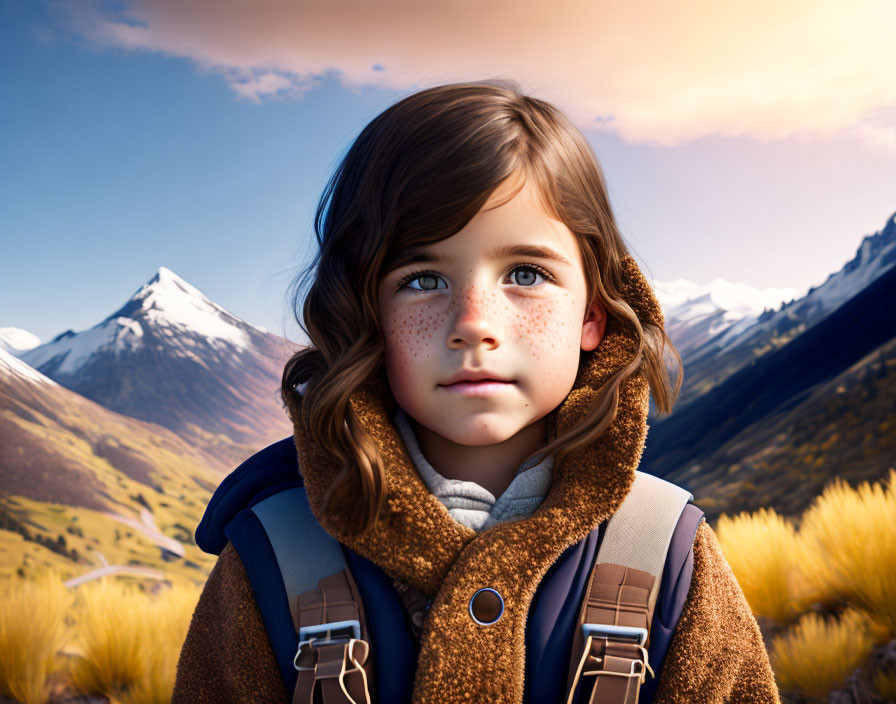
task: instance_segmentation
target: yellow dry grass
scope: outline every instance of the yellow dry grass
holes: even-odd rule
[[[0,694],[26,704],[41,704],[47,700],[47,676],[58,667],[57,654],[66,642],[65,617],[71,606],[71,594],[52,573],[42,573],[33,581],[5,581],[0,589],[0,671]]]
[[[117,583],[112,580],[98,580],[77,588],[77,650],[81,656],[71,670],[71,680],[74,687],[85,694],[107,694],[131,689],[145,674],[144,648],[142,643],[147,625],[141,608],[135,608],[139,597],[135,584]]]
[[[896,633],[896,526],[896,470],[890,470],[889,485],[863,483],[854,489],[841,479],[835,479],[802,516],[799,529],[771,509],[720,517],[716,529],[720,545],[755,615],[787,623],[815,603],[827,607],[846,602],[872,613],[892,633]]]
[[[800,618],[797,624],[786,633],[773,639],[769,655],[779,686],[785,690],[796,690],[809,699],[823,702],[831,691],[839,687],[850,673],[865,662],[873,648],[873,635],[871,631],[871,621],[866,613],[851,608],[844,611],[839,618],[826,619],[815,613],[809,613]]]
[[[63,674],[71,688],[82,693],[104,696],[114,704],[165,704],[170,701],[179,654],[201,589],[189,582],[180,580],[161,586],[158,594],[145,593],[132,581],[108,577],[67,590],[57,575],[48,573],[35,580],[13,579],[4,583],[0,599],[0,693],[18,702],[38,704],[48,700],[47,680],[51,673]],[[61,656],[68,655],[68,663]]]
[[[145,704],[169,702],[173,686],[177,661],[198,596],[198,589],[186,582],[176,582],[154,597],[149,597],[125,581],[103,581],[81,585],[77,608],[77,641],[81,657],[71,670],[71,682],[76,689],[86,694],[100,694],[122,704]]]
[[[887,485],[864,483],[855,488],[836,478],[803,514],[797,527],[771,510],[762,509],[752,514],[743,513],[733,517],[721,516],[716,529],[719,542],[754,614],[786,626],[803,614],[795,626],[773,639],[770,657],[781,689],[799,692],[803,696],[820,700],[840,685],[849,673],[866,662],[873,646],[888,642],[896,633],[896,472],[891,469]],[[874,685],[885,697],[896,692],[896,672],[880,671],[873,674]],[[829,611],[846,607],[840,617],[824,620],[816,610]]]
[[[882,668],[876,671],[872,676],[872,681],[875,691],[886,701],[896,701],[896,667],[891,667],[887,668]]]
[[[804,551],[801,557],[805,575],[819,590],[832,592],[848,602],[873,613],[892,633],[896,633],[896,525],[896,470],[891,470],[887,486],[865,482],[853,489],[841,479],[836,479],[804,514],[800,530],[804,543]]]
[[[797,573],[794,567],[794,558],[798,551],[798,539],[795,527],[773,510],[761,509],[755,514],[742,513],[730,518],[724,515],[719,518],[716,529],[717,537],[724,554],[741,587],[754,615],[767,617],[779,621],[789,621],[800,612],[800,600],[797,591]]]

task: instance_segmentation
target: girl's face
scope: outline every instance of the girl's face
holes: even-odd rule
[[[484,206],[460,232],[444,240],[421,248],[419,260],[389,272],[380,283],[380,311],[385,337],[385,366],[391,389],[399,406],[421,425],[457,445],[480,446],[501,443],[548,414],[564,400],[574,384],[581,350],[594,350],[605,332],[606,315],[597,303],[586,316],[586,283],[581,256],[574,234],[561,222],[553,219],[542,209],[531,181],[507,203],[494,207],[518,186],[509,179],[499,186]],[[467,371],[488,372],[488,376],[506,381],[500,384],[450,385],[454,377]]]

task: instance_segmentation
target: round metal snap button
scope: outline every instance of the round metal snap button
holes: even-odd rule
[[[477,623],[481,625],[491,625],[499,620],[504,611],[504,602],[502,597],[495,589],[489,588],[481,588],[474,594],[469,603],[469,612],[472,619]]]

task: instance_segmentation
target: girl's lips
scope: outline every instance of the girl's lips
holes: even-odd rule
[[[448,391],[470,397],[481,397],[493,394],[509,388],[514,385],[514,381],[504,382],[492,380],[482,380],[478,381],[464,381],[440,387]]]

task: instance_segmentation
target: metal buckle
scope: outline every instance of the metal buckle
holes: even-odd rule
[[[648,633],[646,628],[627,627],[605,624],[584,623],[582,627],[583,637],[587,639],[590,636],[621,641],[634,643],[643,647],[647,640]]]
[[[636,677],[642,685],[646,679],[646,673],[649,672],[651,677],[656,677],[648,662],[648,654],[646,648],[634,640],[635,636],[640,638],[640,634],[625,633],[615,634],[607,632],[603,635],[597,635],[587,632],[582,655],[577,667],[568,695],[567,704],[571,704],[581,677],[586,676],[594,676],[598,677],[610,675],[631,678]],[[603,669],[582,671],[591,651],[592,641],[597,637],[601,637],[608,641],[612,639],[633,645],[639,650],[644,660],[632,658],[630,673],[619,672]],[[590,626],[599,629],[606,629],[605,626],[594,624],[585,624],[586,627]],[[592,660],[598,664],[603,662],[604,658],[592,656]],[[644,629],[613,627],[629,631],[643,631]],[[638,663],[643,666],[636,673],[635,668]],[[593,686],[597,686],[596,680]]]
[[[297,671],[314,668],[300,667],[299,660],[303,646],[307,645],[313,647],[330,644],[345,643],[351,643],[353,648],[353,641],[361,639],[360,622],[356,619],[336,622],[332,622],[310,626],[300,627],[298,648],[293,663]],[[351,635],[333,637],[332,632],[351,628]],[[317,634],[326,634],[325,638],[317,637]]]
[[[614,641],[636,645],[643,656],[643,661],[632,659],[632,671],[628,674],[602,670],[594,670],[585,672],[581,674],[606,675],[612,675],[628,677],[639,677],[642,684],[646,679],[647,672],[653,678],[655,674],[649,664],[648,659],[648,653],[644,645],[647,639],[648,633],[645,628],[629,627],[606,624],[585,623],[582,627],[585,640],[584,653],[581,664],[584,664],[587,653],[590,652],[592,638],[604,638],[607,642]],[[635,672],[635,662],[643,665],[639,672]],[[603,659],[595,658],[599,662]]]
[[[347,628],[351,628],[355,639],[360,639],[360,625],[359,620],[351,620],[332,622],[310,626],[300,627],[299,634],[299,641],[319,640],[311,636],[316,634],[325,633],[329,636],[332,631]],[[323,644],[334,642],[342,642],[346,638],[338,639],[330,639],[319,642]]]
[[[642,685],[645,681],[647,672],[650,672],[651,677],[656,677],[648,662],[648,654],[646,649],[642,646],[637,646],[643,656],[643,660],[632,658],[630,672],[626,673],[617,672],[605,669],[581,671],[591,647],[591,642],[595,636],[588,636],[585,645],[584,654],[579,666],[579,670],[582,676],[590,675],[599,676],[607,675],[620,676],[628,678],[637,677]],[[603,662],[603,658],[595,658],[593,659],[598,663]],[[636,673],[635,668],[636,664],[643,666]]]
[[[315,675],[314,682],[311,682],[312,694],[316,687],[318,680],[335,678],[348,704],[371,704],[367,676],[362,663],[357,660],[353,650],[357,643],[363,644],[365,650],[363,657],[366,661],[369,645],[365,640],[353,638],[338,638],[319,643],[314,637],[300,643],[294,662],[294,666],[299,672],[299,683],[301,680],[303,671],[313,671]],[[313,649],[320,645],[343,645],[341,669],[338,673],[330,668],[323,676],[317,671],[319,663],[315,662],[312,666],[302,666],[298,664],[303,645],[310,645]],[[362,682],[364,698],[362,702],[356,701],[351,695],[345,683],[346,676],[358,672]],[[312,659],[316,651],[312,650]],[[351,667],[347,667],[349,663]]]

